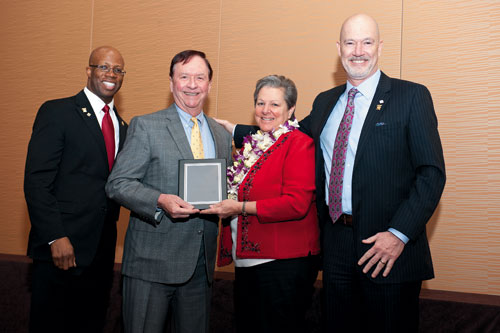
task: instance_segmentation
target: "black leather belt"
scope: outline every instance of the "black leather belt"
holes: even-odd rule
[[[337,219],[336,223],[338,223],[342,224],[346,226],[352,227],[352,215],[343,214]]]

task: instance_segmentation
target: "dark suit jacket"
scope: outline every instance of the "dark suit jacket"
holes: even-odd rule
[[[429,91],[422,85],[389,77],[382,73],[381,77],[362,129],[355,158],[352,182],[352,194],[353,226],[358,259],[372,246],[363,244],[362,240],[391,227],[405,234],[410,240],[387,278],[383,278],[380,274],[374,281],[382,283],[395,283],[429,279],[434,276],[430,252],[425,227],[440,199],[445,183],[445,171],[443,153],[437,127],[437,120]],[[328,118],[339,98],[346,88],[345,84],[319,94],[314,101],[312,111],[300,124],[303,131],[314,139],[316,146],[316,181],[318,212],[321,223],[331,223],[325,200],[325,177],[323,153],[320,144],[320,136]],[[243,133],[237,127],[238,133],[235,133],[235,143]],[[335,265],[325,256],[324,265]],[[323,239],[324,244],[329,239]]]
[[[28,253],[33,259],[51,260],[49,241],[68,236],[74,248],[78,268],[88,266],[96,254],[102,230],[108,226],[112,232],[105,233],[111,237],[107,242],[106,251],[115,251],[116,237],[116,224],[119,214],[119,205],[107,198],[104,189],[109,174],[109,170],[104,139],[97,119],[83,90],[75,96],[46,102],[40,107],[34,123],[32,136],[29,144],[25,171],[24,190],[31,222],[31,229],[29,237]],[[127,125],[117,114],[119,123],[120,149],[125,139]]]

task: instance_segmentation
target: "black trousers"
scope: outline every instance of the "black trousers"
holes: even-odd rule
[[[352,227],[336,224],[326,223],[323,230],[323,271],[324,310],[325,332],[417,332],[419,320],[419,297],[421,286],[421,281],[403,283],[385,284],[373,283],[357,264],[358,260],[355,249],[355,244]]]
[[[90,266],[72,268],[66,271],[57,268],[52,261],[34,260],[32,272],[32,289],[30,315],[30,332],[102,332],[105,324],[106,316],[113,276],[116,233],[116,227],[112,226],[103,232],[97,253]]]
[[[305,314],[311,303],[311,299],[318,270],[318,256],[310,256],[300,258],[282,259],[250,267],[235,267],[235,299],[236,329],[238,333],[250,332],[254,333],[277,332],[305,332]]]

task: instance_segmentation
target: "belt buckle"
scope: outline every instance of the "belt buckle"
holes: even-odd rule
[[[352,217],[346,214],[342,214],[339,219],[340,219],[340,222],[345,226],[352,226]],[[351,218],[350,222],[349,219],[349,218]]]

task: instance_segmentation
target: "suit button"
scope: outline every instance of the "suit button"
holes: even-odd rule
[[[203,232],[203,230],[198,230],[197,232],[200,236]]]

